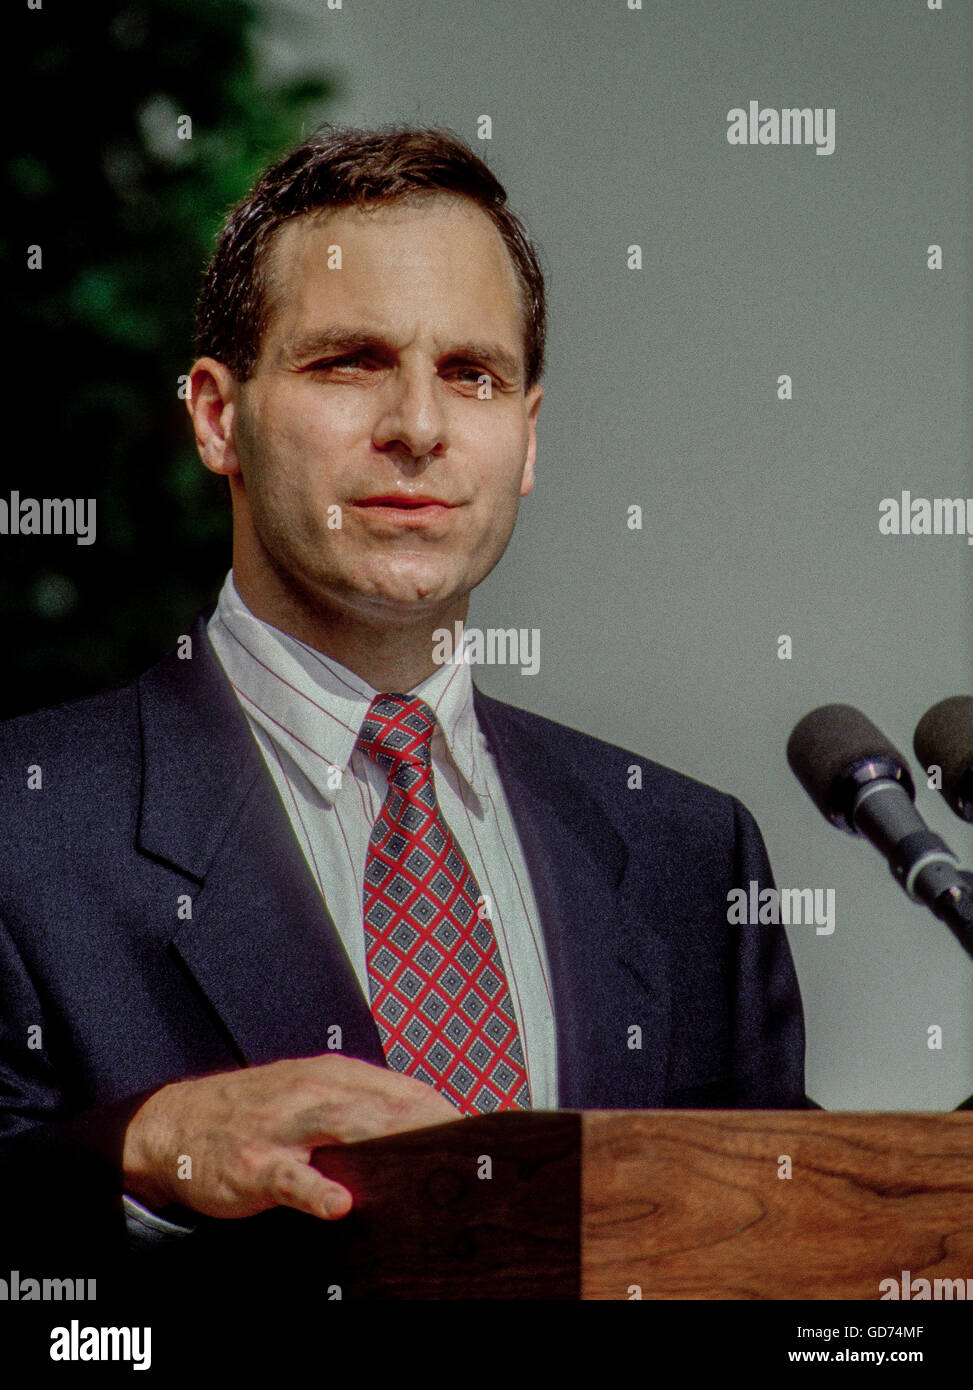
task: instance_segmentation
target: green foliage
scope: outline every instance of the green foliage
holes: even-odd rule
[[[177,382],[192,360],[192,317],[200,278],[221,219],[263,166],[321,120],[330,87],[323,81],[261,86],[251,45],[258,10],[246,0],[48,0],[40,12],[21,11],[17,57],[25,119],[7,126],[0,253],[10,288],[7,320],[9,409],[12,415],[0,496],[97,498],[96,544],[79,547],[73,537],[0,537],[3,570],[0,609],[9,655],[0,713],[48,704],[125,679],[158,657],[216,591],[230,560],[228,506],[221,487],[199,464]],[[41,246],[43,269],[27,269],[27,246]],[[180,116],[191,118],[192,139],[178,138]]]

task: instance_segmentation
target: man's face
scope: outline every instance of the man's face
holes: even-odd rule
[[[270,317],[253,377],[237,388],[231,433],[241,476],[234,486],[235,528],[250,574],[269,564],[277,582],[306,605],[388,620],[452,610],[496,565],[512,533],[520,500],[533,486],[536,416],[542,389],[523,390],[524,332],[516,275],[504,244],[488,216],[467,200],[437,195],[412,205],[397,203],[297,219],[284,225],[272,246],[268,268]]]

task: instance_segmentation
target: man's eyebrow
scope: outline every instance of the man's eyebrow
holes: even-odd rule
[[[326,328],[305,333],[283,346],[283,356],[293,363],[307,362],[319,357],[348,354],[372,348],[394,351],[382,334],[366,330],[355,330],[339,328]],[[475,360],[492,366],[501,374],[515,381],[524,371],[519,357],[497,343],[485,342],[466,342],[451,346],[439,354],[440,360]]]
[[[521,376],[523,369],[520,359],[499,344],[484,342],[469,342],[452,347],[440,356],[452,360],[463,360],[470,359],[488,364],[496,368],[499,373],[514,380]]]
[[[349,353],[372,347],[388,347],[379,333],[366,330],[354,330],[338,328],[325,328],[311,331],[283,344],[283,354],[289,361],[300,362],[323,356]]]

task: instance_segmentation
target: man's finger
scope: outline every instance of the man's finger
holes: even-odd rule
[[[340,1184],[329,1179],[307,1164],[288,1159],[279,1162],[268,1175],[264,1190],[278,1205],[287,1206],[320,1219],[333,1220],[345,1215],[352,1209],[353,1201],[351,1193]]]

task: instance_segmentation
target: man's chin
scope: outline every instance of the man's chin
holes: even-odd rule
[[[459,589],[454,580],[448,581],[440,576],[411,575],[360,583],[345,590],[342,596],[344,606],[365,616],[370,614],[389,622],[409,623],[417,618],[430,616],[438,612],[451,613],[468,594],[469,589]]]

